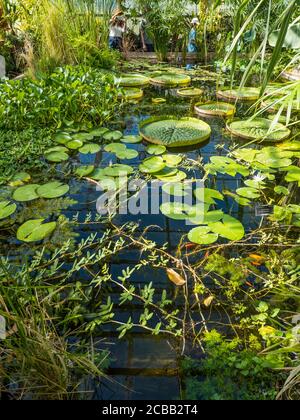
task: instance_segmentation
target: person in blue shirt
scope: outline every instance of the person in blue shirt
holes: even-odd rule
[[[188,52],[191,53],[197,53],[198,50],[197,45],[197,27],[199,24],[200,23],[198,18],[193,18],[192,23],[191,21],[192,26],[191,30],[189,34],[188,47]]]

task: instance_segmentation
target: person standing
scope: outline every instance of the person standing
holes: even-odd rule
[[[198,18],[193,18],[191,22],[192,27],[190,33],[189,32],[188,49],[188,53],[196,53],[198,52],[197,41],[197,28],[200,23]]]
[[[109,40],[109,48],[121,51],[122,49],[124,33],[125,33],[125,26],[126,28],[125,20],[123,16],[117,15],[112,18],[110,27]]]

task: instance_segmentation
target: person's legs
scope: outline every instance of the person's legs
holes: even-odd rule
[[[114,37],[109,37],[109,48],[114,49],[116,49],[116,45],[115,42],[116,38]]]

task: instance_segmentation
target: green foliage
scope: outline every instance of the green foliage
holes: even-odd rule
[[[1,127],[7,129],[22,130],[32,127],[59,127],[63,125],[65,120],[80,123],[88,123],[95,126],[101,125],[112,117],[118,100],[118,92],[114,85],[113,78],[98,71],[87,68],[75,67],[58,68],[54,73],[44,76],[37,80],[24,79],[17,81],[5,81],[0,86],[0,109]]]

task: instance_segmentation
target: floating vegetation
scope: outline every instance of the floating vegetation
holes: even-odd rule
[[[211,102],[207,103],[199,103],[195,104],[195,112],[200,115],[205,116],[215,116],[222,117],[226,118],[233,117],[236,111],[236,107],[234,105],[222,102]]]
[[[170,148],[177,147],[181,147],[193,145],[201,143],[209,139],[211,134],[211,129],[208,124],[200,120],[193,118],[185,118],[177,119],[174,117],[155,117],[143,121],[140,125],[140,133],[144,139],[151,143],[162,145]]]
[[[191,77],[184,74],[179,73],[163,72],[158,72],[153,74],[150,78],[150,83],[154,85],[176,86],[183,85],[187,85],[191,83]]]
[[[128,101],[137,100],[139,100],[143,98],[144,94],[143,90],[138,88],[125,88],[120,96],[122,98],[123,98]]]
[[[232,101],[256,101],[259,99],[260,95],[260,89],[256,88],[249,87],[245,87],[243,88],[229,89],[219,90],[217,93],[217,97],[222,99],[226,99]]]
[[[253,118],[255,119],[244,120],[240,120],[232,122],[227,124],[227,128],[233,135],[244,139],[251,140],[271,142],[279,142],[289,138],[291,134],[290,130],[280,123],[274,124],[270,120],[262,118]]]
[[[57,224],[56,222],[44,223],[46,221],[43,219],[39,219],[35,220],[30,220],[26,222],[21,226],[19,228],[17,232],[17,240],[28,243],[34,242],[38,242],[43,240],[47,237],[51,235],[56,228]]]
[[[203,94],[203,90],[202,89],[190,87],[191,88],[182,88],[177,90],[177,95],[182,96],[180,97],[191,98],[199,97]]]
[[[124,87],[139,87],[146,86],[150,83],[149,78],[143,75],[139,74],[126,74],[121,76],[121,77],[116,79],[116,82],[119,86]]]

